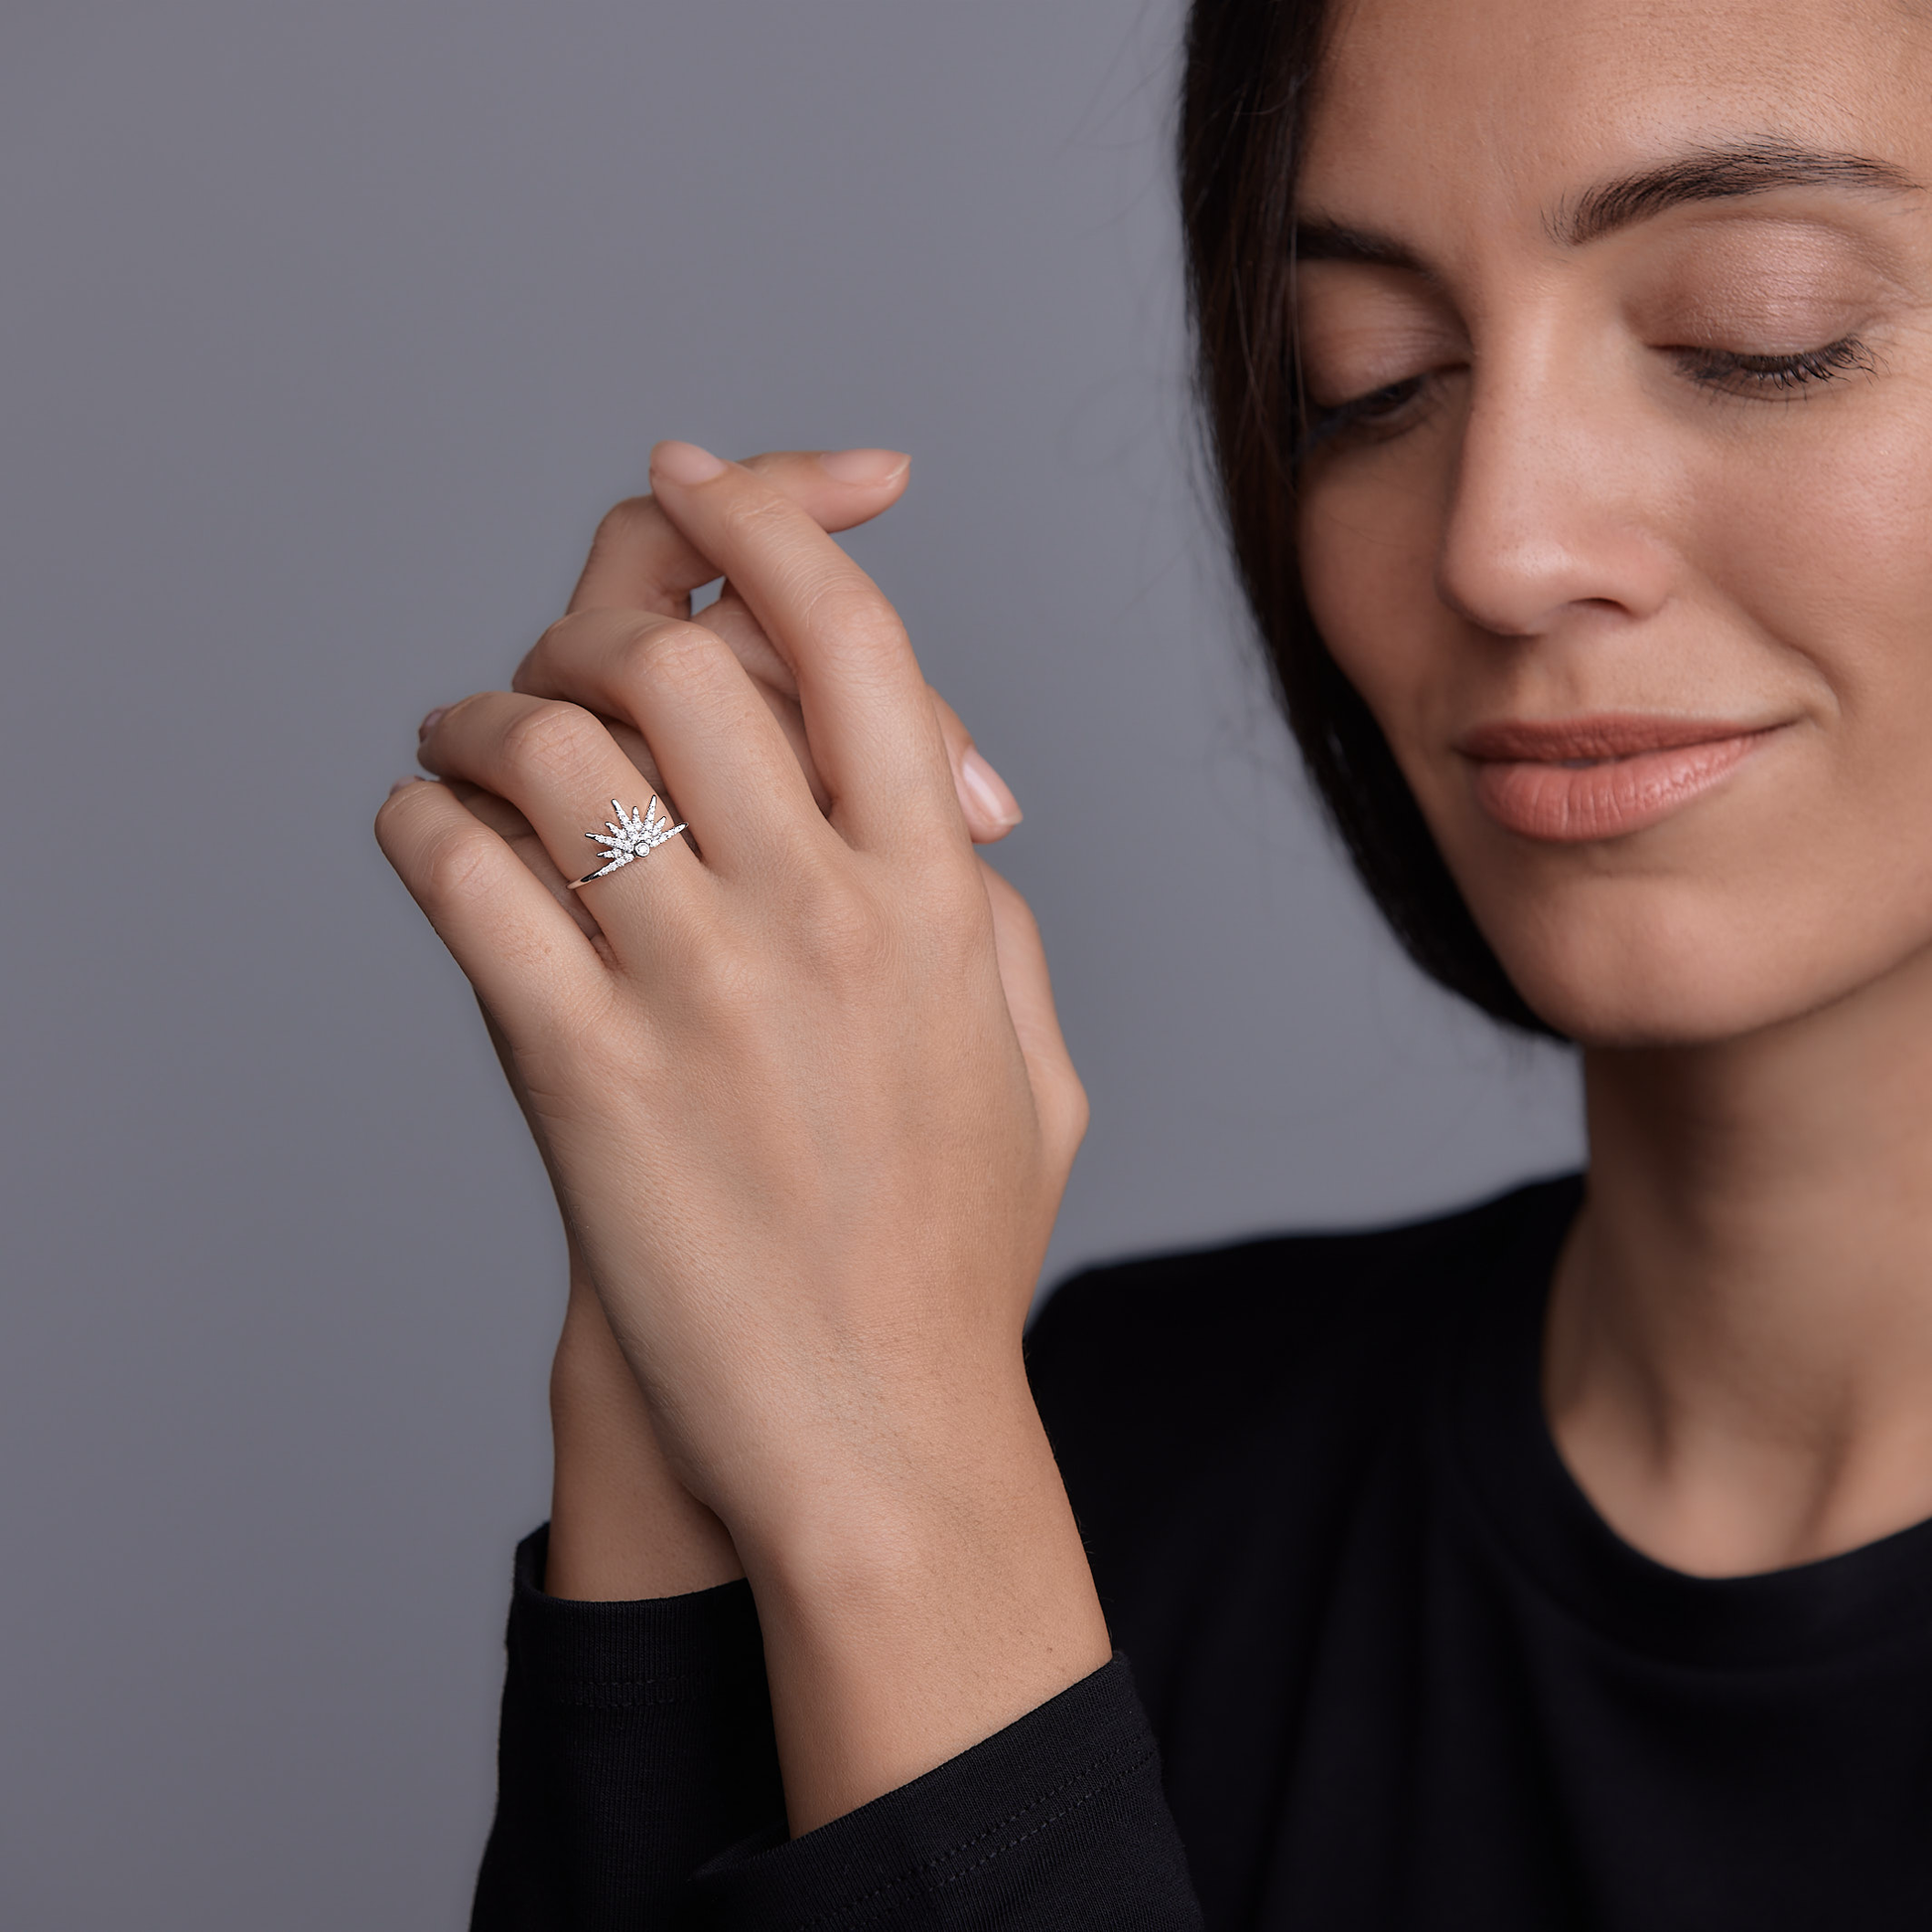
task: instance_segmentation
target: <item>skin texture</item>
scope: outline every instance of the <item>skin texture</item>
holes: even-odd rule
[[[1332,651],[1377,716],[1483,932],[1534,1008],[1585,1045],[1591,1155],[1588,1204],[1560,1268],[1546,1348],[1546,1397],[1560,1449],[1608,1521],[1643,1551],[1693,1573],[1734,1575],[1831,1554],[1932,1515],[1932,32],[1921,9],[1732,0],[1693,8],[1545,0],[1362,0],[1338,21],[1314,116],[1299,211],[1311,228],[1379,235],[1408,260],[1305,260],[1297,286],[1307,384],[1317,411],[1379,394],[1308,461],[1300,532],[1311,608]],[[1612,716],[1719,721],[1761,735],[1717,782],[1651,821],[1599,836],[1531,836],[1486,810],[1477,728]],[[1579,239],[1598,186],[1725,146],[1864,156],[1888,177],[1789,186],[1656,210]],[[1766,374],[1765,361],[1825,349],[1822,380]]]
[[[755,470],[673,443],[653,452],[651,504],[613,513],[573,603],[504,692],[482,693],[431,716],[420,757],[442,782],[399,786],[377,817],[380,844],[476,987],[553,1179],[573,1246],[573,1334],[559,1357],[559,1478],[582,1506],[560,1572],[663,1588],[716,1581],[741,1563],[759,1603],[790,1823],[808,1831],[954,1755],[1105,1663],[1109,1645],[1077,1533],[1023,1374],[1021,1328],[1086,1111],[1056,1024],[1037,934],[1020,897],[974,857],[965,764],[890,605],[827,535],[826,480],[875,485],[843,522],[882,508],[903,459],[774,460]],[[586,820],[611,796],[632,805],[653,785],[639,741],[703,847],[676,840],[575,896],[556,887],[584,866]],[[756,642],[681,615],[684,590],[719,574],[781,668],[755,679]],[[584,1546],[634,1510],[675,1547],[607,1565]],[[607,1331],[643,1404],[621,1394]],[[694,555],[665,566],[664,526]],[[784,683],[796,691],[796,732],[786,731]]]

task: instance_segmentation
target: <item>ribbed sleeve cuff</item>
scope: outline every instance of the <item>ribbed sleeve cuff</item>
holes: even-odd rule
[[[1162,1792],[1158,1751],[1124,1658],[1119,1658],[972,1749],[841,1819],[789,1843],[753,1842],[717,1859],[696,1874],[685,1901],[691,1926],[711,1932],[844,1932],[848,1927],[916,1932],[940,1928],[1013,1928],[1015,1932],[1197,1932],[1200,1922],[1182,1852]]]
[[[539,1529],[516,1550],[499,1750],[498,1805],[476,1895],[472,1932],[628,1932],[668,1923],[688,1874],[730,1846],[783,1821],[783,1808],[759,1624],[750,1589],[742,1582],[683,1596],[607,1604],[559,1599],[542,1592],[548,1533]]]
[[[745,1695],[763,1700],[764,1670],[760,1629],[750,1587],[743,1580],[686,1594],[632,1601],[582,1601],[551,1596],[543,1592],[549,1529],[545,1524],[517,1546],[508,1638],[510,1668],[524,1694],[546,1704],[617,1711],[693,1697]]]

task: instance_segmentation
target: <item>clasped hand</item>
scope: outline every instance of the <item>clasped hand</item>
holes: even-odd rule
[[[421,758],[443,783],[400,786],[377,818],[382,847],[479,993],[554,1181],[570,1233],[676,1476],[728,1529],[759,1601],[792,1828],[822,1823],[959,1751],[1106,1660],[1107,1642],[1069,1511],[1024,1382],[1021,1326],[1085,1117],[1030,913],[972,847],[1001,827],[965,765],[964,732],[928,690],[896,612],[825,530],[863,520],[898,493],[903,464],[781,456],[739,467],[674,443],[653,453],[652,495],[608,517],[567,616],[544,635],[506,692],[480,693],[434,715]],[[571,896],[562,886],[597,863],[584,833],[661,788],[692,831]],[[722,574],[727,596],[693,621],[689,591]]]

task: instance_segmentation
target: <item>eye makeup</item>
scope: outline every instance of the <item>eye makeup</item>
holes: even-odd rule
[[[1588,278],[1622,321],[1626,341],[1651,354],[1668,378],[1713,402],[1795,401],[1881,372],[1878,350],[1902,286],[1867,239],[1833,223],[1753,210],[1724,209],[1619,236],[1606,245]],[[1449,382],[1467,371],[1472,350],[1439,282],[1411,270],[1376,265],[1317,262],[1304,269],[1298,305],[1301,393],[1292,462],[1299,468],[1324,449],[1372,446],[1409,434],[1431,419]]]
[[[1872,339],[1898,295],[1897,285],[1860,238],[1835,225],[1738,211],[1679,225],[1644,257],[1623,313],[1637,339],[1665,352],[1680,373],[1709,393],[1743,398],[1790,399],[1850,377],[1879,372]]]
[[[1291,468],[1298,468],[1322,448],[1339,440],[1372,441],[1388,438],[1413,428],[1428,411],[1431,377],[1420,374],[1324,409],[1305,402],[1300,435],[1292,455]]]

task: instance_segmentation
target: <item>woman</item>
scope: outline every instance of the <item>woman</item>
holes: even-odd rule
[[[1582,1042],[1590,1170],[1430,1225],[1147,1261],[1062,1289],[1022,1356],[1022,1318],[1084,1114],[1026,908],[971,853],[1017,814],[918,671],[890,608],[823,533],[879,512],[904,465],[873,451],[726,465],[685,444],[655,452],[652,496],[607,521],[571,610],[501,692],[431,715],[420,782],[384,806],[382,845],[478,988],[555,1181],[571,1241],[573,1292],[555,1378],[556,1513],[520,1553],[498,1809],[477,1923],[1304,1927],[1920,1925],[1932,1882],[1932,16],[1899,0],[1847,4],[1368,0],[1343,8],[1200,0],[1189,28],[1182,184],[1205,390],[1236,554],[1301,742],[1360,871],[1419,962],[1501,1020]],[[602,800],[642,808],[659,775],[698,847],[609,820],[596,876],[571,893]],[[687,591],[722,573],[727,599],[692,623]]]

